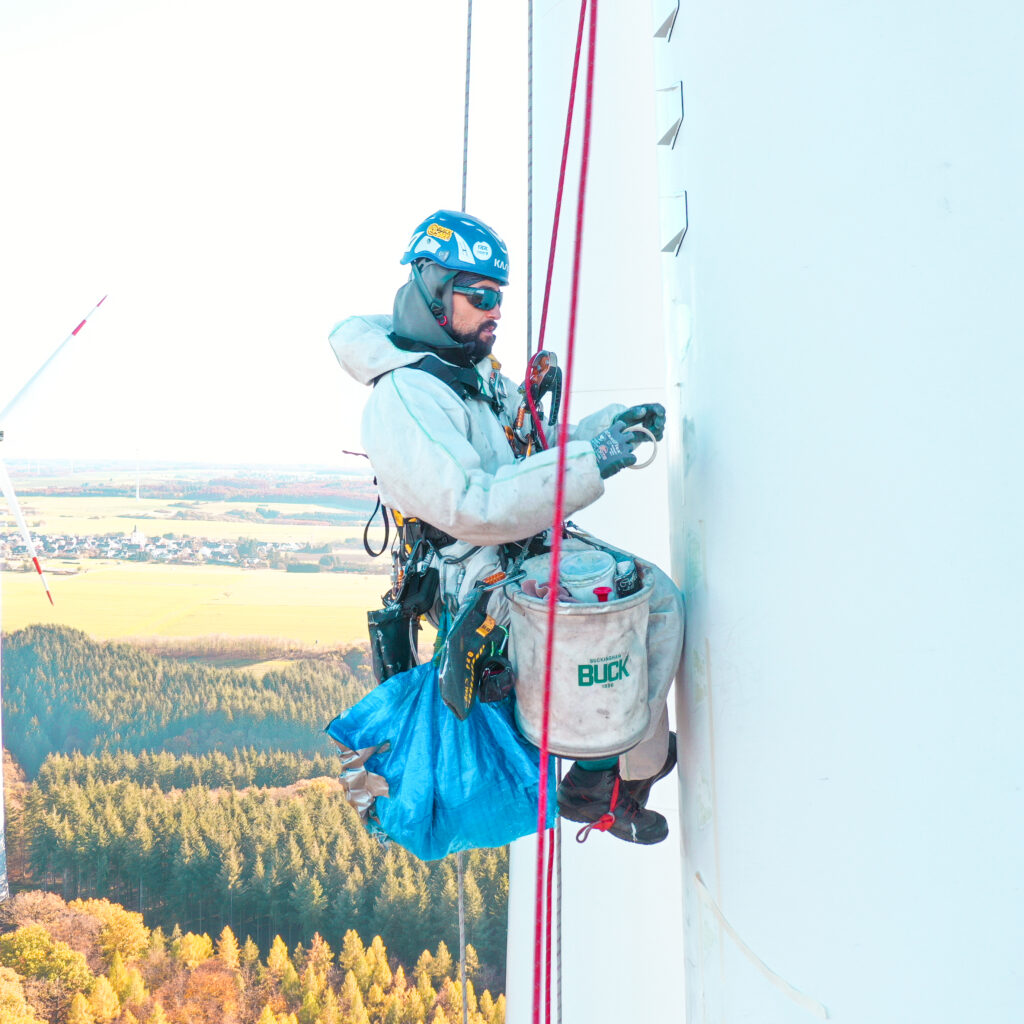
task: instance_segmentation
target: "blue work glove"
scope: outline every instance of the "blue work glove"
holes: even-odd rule
[[[595,452],[598,467],[602,479],[607,479],[625,467],[634,465],[637,460],[632,451],[632,447],[637,441],[633,439],[643,436],[627,432],[624,423],[613,421],[609,428],[595,436],[590,442]]]
[[[634,406],[615,416],[612,423],[621,423],[628,426],[639,425],[650,431],[658,442],[663,439],[666,416],[664,407],[657,403]],[[637,434],[637,440],[641,441],[647,439],[641,434]]]

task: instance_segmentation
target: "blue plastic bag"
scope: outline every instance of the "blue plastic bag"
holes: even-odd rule
[[[352,803],[372,828],[375,824],[393,840],[424,861],[437,859],[459,850],[499,846],[536,831],[539,776],[539,752],[520,735],[514,723],[510,700],[492,704],[477,704],[462,722],[441,701],[436,664],[430,663],[390,677],[324,730],[341,746],[348,770],[342,777]],[[548,827],[553,825],[556,813],[554,758],[549,761]]]

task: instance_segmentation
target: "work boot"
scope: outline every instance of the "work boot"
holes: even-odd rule
[[[670,732],[666,761],[658,773],[646,779],[634,780],[622,780],[622,785],[625,790],[641,807],[645,808],[653,785],[673,771],[677,762],[676,733]]]
[[[559,812],[562,817],[572,821],[587,823],[577,834],[577,841],[583,842],[592,830],[606,831],[624,841],[647,845],[655,844],[665,839],[668,833],[667,821],[662,815],[645,809],[631,796],[619,776],[617,767],[601,771],[587,771],[574,764],[558,786],[557,795]]]

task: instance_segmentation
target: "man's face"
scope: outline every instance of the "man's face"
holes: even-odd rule
[[[482,310],[473,305],[469,296],[454,291],[452,298],[452,315],[451,332],[461,342],[489,348],[494,342],[497,323],[501,316],[500,306],[496,305],[490,310]],[[492,280],[484,279],[473,283],[471,287],[500,291],[500,285]]]

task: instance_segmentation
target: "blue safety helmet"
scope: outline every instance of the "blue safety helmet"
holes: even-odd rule
[[[403,265],[424,258],[455,271],[467,271],[479,273],[481,277],[493,280],[502,285],[508,285],[508,251],[502,239],[489,227],[477,218],[461,212],[446,210],[439,210],[423,221],[415,230],[401,261]]]

